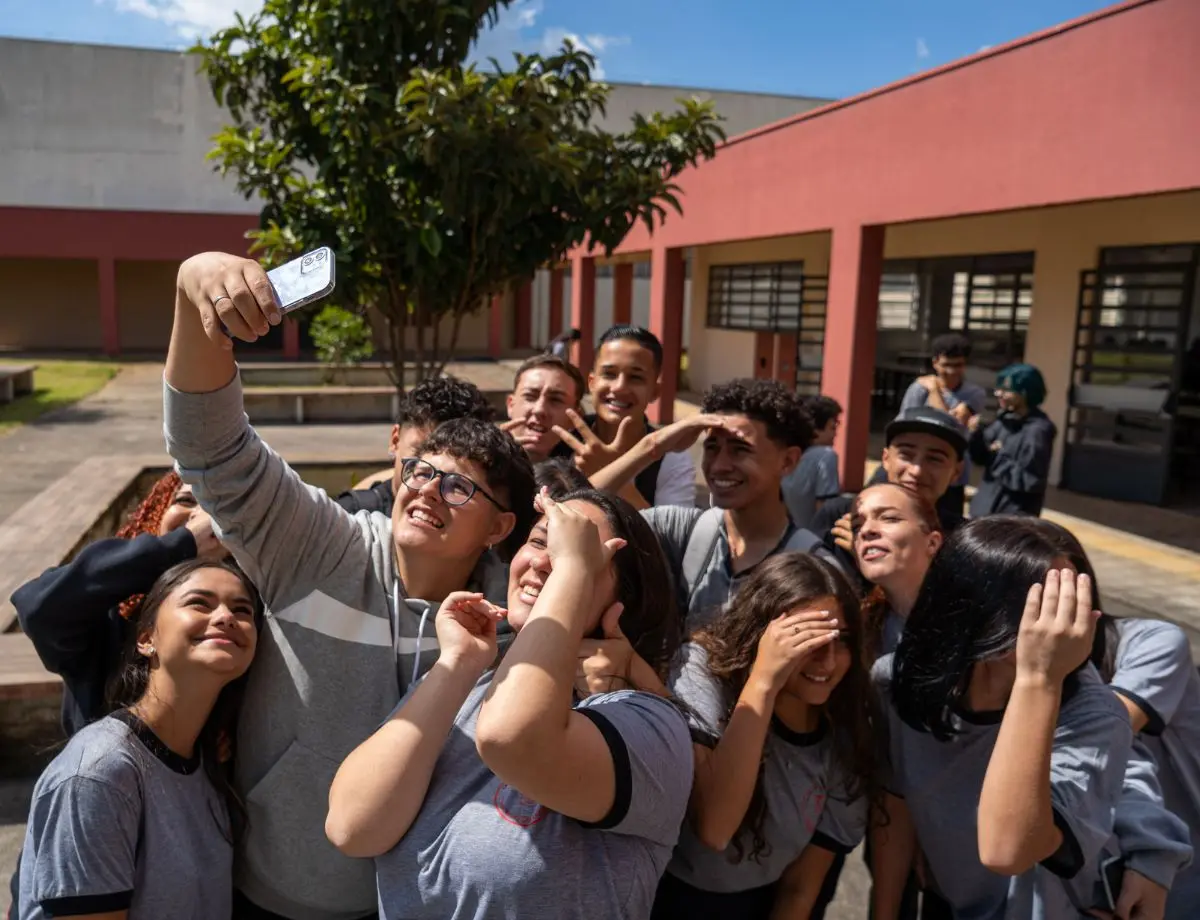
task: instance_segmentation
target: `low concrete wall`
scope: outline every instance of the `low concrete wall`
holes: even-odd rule
[[[380,362],[366,362],[332,370],[325,365],[313,363],[282,363],[245,364],[240,366],[242,384],[246,387],[313,387],[325,385],[329,382],[341,386],[364,387],[392,387],[393,383],[388,371],[388,366]],[[332,380],[326,379],[332,373]]]
[[[245,388],[243,394],[244,406],[252,424],[287,423],[304,424],[326,422],[389,422],[396,418],[399,408],[399,398],[393,386],[257,386]],[[485,396],[502,418],[507,392],[485,391]]]

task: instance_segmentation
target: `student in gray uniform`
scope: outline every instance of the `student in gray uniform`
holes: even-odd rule
[[[879,659],[873,671],[889,711],[890,773],[886,810],[890,824],[873,831],[873,915],[880,920],[895,919],[918,845],[924,853],[930,885],[948,902],[955,916],[984,920],[1071,920],[1092,909],[1112,910],[1100,883],[1102,865],[1117,854],[1113,820],[1133,739],[1126,715],[1088,660],[1098,615],[1093,609],[1089,576],[1076,573],[1058,547],[1021,518],[992,517],[969,522],[950,537],[933,562],[895,654]]]
[[[1138,742],[1127,772],[1125,789],[1117,817],[1117,830],[1125,869],[1118,906],[1121,917],[1166,917],[1170,920],[1192,920],[1200,903],[1200,868],[1190,855],[1195,843],[1188,829],[1200,835],[1200,683],[1186,635],[1177,626],[1159,620],[1118,618],[1102,615],[1091,656],[1094,665],[1127,710]],[[1096,577],[1086,552],[1072,532],[1050,521],[1037,520],[1036,527],[1058,546],[1078,571]],[[1099,607],[1098,588],[1093,595]]]
[[[235,907],[237,919],[279,916],[292,920],[353,920],[375,914],[374,872],[369,861],[347,859],[328,842],[323,830],[329,787],[339,763],[390,714],[411,682],[436,661],[438,648],[432,621],[438,605],[453,591],[474,590],[501,601],[507,584],[506,556],[523,542],[533,515],[533,473],[525,453],[507,433],[473,418],[442,423],[412,457],[404,458],[391,517],[363,510],[351,516],[321,490],[307,485],[248,425],[229,336],[251,341],[281,319],[270,283],[258,262],[210,252],[188,260],[179,270],[174,324],[165,375],[164,412],[167,445],[181,475],[215,523],[221,539],[257,585],[270,610],[239,733],[237,783],[247,802],[251,824],[237,864]]]
[[[123,651],[114,700],[119,709],[77,732],[38,780],[33,792],[21,863],[20,900],[14,907],[14,920],[41,920],[52,917],[122,917],[131,920],[226,920],[230,917],[234,842],[244,820],[244,809],[232,789],[220,752],[235,728],[246,674],[255,654],[260,606],[255,589],[231,563],[196,559],[176,565],[161,576],[146,595]]]
[[[783,480],[783,494],[791,519],[800,527],[812,529],[815,516],[825,502],[840,496],[839,460],[833,446],[840,424],[842,409],[839,403],[830,397],[821,395],[803,399],[801,406],[813,422],[814,436],[811,446],[803,451],[799,464]]]
[[[619,498],[589,490],[566,494],[559,504],[544,491],[540,500],[546,512],[511,565],[507,617],[518,635],[495,671],[496,622],[507,614],[478,595],[457,595],[441,607],[435,623],[443,652],[437,663],[377,732],[347,758],[332,785],[326,832],[344,853],[376,859],[380,916],[386,920],[482,920],[524,918],[647,920],[656,887],[679,835],[692,785],[692,753],[686,720],[674,704],[657,695],[626,689],[589,696],[578,680],[578,654],[586,639],[614,614],[638,653],[662,679],[680,643],[669,572],[655,537],[632,507]]]
[[[808,918],[817,903],[834,856],[852,851],[863,839],[874,782],[874,697],[861,650],[862,633],[857,599],[843,577],[828,564],[804,554],[786,553],[766,559],[742,585],[725,615],[686,644],[680,670],[672,680],[672,690],[694,717],[695,778],[689,816],[656,898],[654,918]]]
[[[859,572],[874,587],[863,601],[864,645],[868,662],[895,650],[930,566],[944,540],[936,508],[918,492],[894,483],[882,483],[866,488],[856,496],[852,513],[855,556]]]
[[[597,487],[615,492],[643,465],[663,450],[684,450],[704,434],[702,470],[711,495],[712,507],[706,510],[678,507],[655,508],[642,512],[661,541],[678,580],[688,633],[707,625],[729,601],[738,583],[766,558],[783,551],[810,552],[832,559],[818,536],[794,524],[782,496],[782,481],[796,466],[813,437],[813,425],[795,395],[773,380],[737,380],[714,386],[704,396],[700,414],[654,432],[617,461],[590,478]]]

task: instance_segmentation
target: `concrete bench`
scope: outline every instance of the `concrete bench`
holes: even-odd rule
[[[37,368],[36,364],[28,365],[0,365],[0,404],[11,402],[18,396],[30,394],[34,391],[34,373]]]
[[[245,410],[252,424],[288,423],[303,424],[325,422],[393,422],[399,413],[399,396],[393,386],[267,386],[243,388],[243,401]],[[506,393],[487,391],[484,395],[498,412],[503,412]]]

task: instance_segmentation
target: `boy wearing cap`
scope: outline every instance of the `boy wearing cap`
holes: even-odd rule
[[[971,502],[970,510],[972,518],[995,514],[1019,514],[1039,516],[1043,507],[1057,426],[1038,408],[1046,396],[1044,379],[1036,367],[1026,364],[1013,364],[998,373],[996,394],[1000,409],[998,417],[988,425],[983,425],[977,416],[971,420],[969,446],[970,458],[983,467],[983,479]]]
[[[914,490],[936,506],[941,498],[961,474],[967,448],[968,429],[952,414],[926,406],[918,406],[904,410],[885,428],[886,446],[883,451],[880,470],[872,480],[892,482]],[[826,547],[835,548],[844,572],[857,573],[857,564],[851,553],[850,515],[854,497],[843,496],[825,502],[814,518],[811,526],[815,533],[822,534]],[[938,508],[941,526],[947,535],[959,527],[964,519],[960,510]]]

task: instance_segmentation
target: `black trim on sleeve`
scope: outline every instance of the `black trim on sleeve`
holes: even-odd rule
[[[1131,691],[1119,686],[1109,685],[1113,692],[1127,699],[1138,707],[1147,718],[1147,725],[1141,730],[1146,734],[1153,736],[1160,736],[1166,728],[1166,724],[1154,707],[1141,697]]]
[[[849,855],[856,847],[848,846],[819,831],[815,831],[809,842],[810,845],[814,845],[837,855]]]
[[[627,747],[624,740],[614,725],[601,713],[594,708],[585,708],[573,710],[592,721],[605,739],[612,757],[615,783],[613,804],[606,816],[597,822],[577,822],[584,827],[605,830],[612,829],[624,821],[630,809],[632,797],[632,771]]]
[[[70,896],[40,900],[39,905],[46,916],[51,918],[88,915],[126,910],[130,907],[134,893],[132,889],[126,891],[102,894]]]
[[[819,723],[817,728],[810,732],[801,732],[791,729],[772,712],[771,721],[771,727],[774,734],[788,744],[799,746],[812,746],[822,741],[827,733],[828,724],[823,718]]]
[[[1056,851],[1041,862],[1043,866],[1062,879],[1073,879],[1084,865],[1084,857],[1079,843],[1067,820],[1058,810],[1054,808],[1053,815],[1054,822],[1063,836],[1062,843]]]

